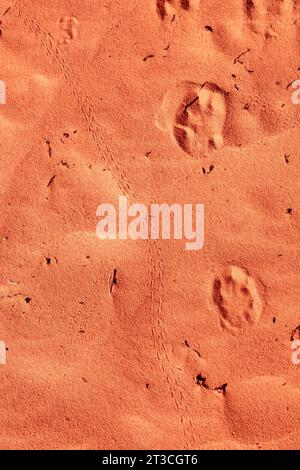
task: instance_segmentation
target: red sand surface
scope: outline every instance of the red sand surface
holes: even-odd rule
[[[83,0],[0,0],[0,79],[6,83],[6,103],[0,105],[0,222],[0,338],[7,346],[7,363],[0,365],[0,445],[1,449],[297,449],[300,444],[300,367],[291,362],[291,335],[300,324],[299,253],[299,131],[300,105],[293,105],[291,83],[300,77],[300,2],[291,0]],[[130,203],[205,204],[205,243],[202,251],[186,251],[182,240],[99,240],[96,235],[96,208],[102,203],[118,204],[119,195],[126,195]]]

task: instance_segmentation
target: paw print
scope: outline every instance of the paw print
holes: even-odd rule
[[[69,44],[72,40],[77,38],[78,36],[78,30],[79,22],[77,18],[73,16],[70,17],[67,16],[63,17],[59,20],[60,35],[59,44],[65,45]]]
[[[215,27],[214,39],[216,44],[224,53],[233,54],[242,48],[246,46],[251,50],[262,50],[268,47],[269,43],[276,41],[276,45],[286,46],[287,41],[293,41],[296,51],[296,44],[298,33],[297,19],[299,16],[299,7],[298,0],[241,0],[239,8],[236,8],[236,1],[229,0],[229,9],[233,16],[223,19]]]
[[[221,276],[215,279],[213,290],[213,299],[219,311],[221,325],[230,331],[234,331],[241,328],[246,328],[258,322],[261,318],[263,307],[263,303],[261,299],[254,280],[244,269],[236,266],[230,266],[223,272]]]
[[[212,150],[217,150],[223,146],[236,147],[243,147],[262,141],[267,137],[275,136],[298,125],[300,114],[300,106],[296,106],[292,100],[298,90],[294,94],[291,85],[300,75],[299,60],[296,53],[287,54],[287,50],[298,51],[300,25],[296,22],[299,16],[300,0],[227,0],[220,19],[216,15],[211,22],[211,11],[217,9],[218,1],[213,1],[210,9],[188,3],[189,14],[182,18],[182,22],[192,22],[191,32],[196,28],[209,30],[211,46],[225,58],[217,63],[217,74],[200,75],[198,84],[187,87],[179,85],[175,94],[171,88],[166,92],[162,106],[164,119],[158,121],[158,126],[163,130],[168,130],[170,136],[175,139],[183,151],[198,158],[207,155]],[[162,8],[162,18],[166,18],[170,7],[183,10],[181,2],[165,1],[158,2]],[[203,49],[203,36],[199,35],[199,50]],[[189,83],[189,71],[186,70],[185,83]],[[171,105],[176,102],[181,94],[179,105]],[[185,109],[188,102],[193,102],[189,109]],[[190,37],[195,42],[195,35]]]
[[[188,12],[191,10],[195,9],[197,3],[199,2],[196,0],[156,0],[156,9],[157,13],[161,19],[161,20],[165,20],[169,19],[172,21],[176,18],[174,17],[185,11]]]
[[[212,150],[221,148],[223,145],[223,132],[226,116],[226,108],[225,95],[224,91],[218,88],[218,86],[212,83],[206,83],[202,85],[186,84],[184,97],[180,104],[175,117],[173,129],[174,136],[181,149],[191,155],[197,158],[203,153],[208,153]]]
[[[240,2],[240,8],[236,7],[236,1],[229,0],[230,4],[230,17],[215,25],[212,40],[219,50],[228,57],[232,58],[235,69],[233,74],[238,82],[236,86],[239,96],[244,98],[248,94],[247,101],[244,105],[249,117],[249,121],[254,123],[261,136],[267,136],[276,135],[292,127],[299,119],[299,107],[294,106],[291,99],[292,91],[287,89],[288,84],[295,80],[299,72],[298,57],[292,52],[298,50],[299,36],[299,29],[298,21],[300,4],[298,0],[244,0]],[[287,55],[287,50],[291,50],[291,54]],[[286,56],[286,60],[281,59]],[[245,143],[241,139],[241,144]]]

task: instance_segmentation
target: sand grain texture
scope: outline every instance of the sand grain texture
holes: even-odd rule
[[[299,284],[299,132],[300,106],[293,105],[291,83],[299,77],[300,1],[285,0],[207,0],[108,0],[104,1],[52,0],[0,0],[0,44],[1,78],[7,85],[7,103],[0,106],[0,209],[0,338],[7,346],[7,364],[0,366],[0,448],[5,449],[243,449],[297,449],[300,444],[300,367],[291,363],[291,337],[298,339],[300,293]],[[120,194],[133,203],[205,203],[205,245],[201,251],[185,251],[183,240],[100,240],[96,237],[97,205],[108,202],[117,205]]]

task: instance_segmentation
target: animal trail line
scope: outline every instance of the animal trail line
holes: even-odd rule
[[[14,5],[20,18],[29,31],[38,38],[42,47],[53,62],[63,75],[69,86],[72,93],[80,107],[83,119],[86,125],[91,138],[100,154],[102,159],[114,178],[121,192],[130,200],[138,200],[137,196],[130,183],[127,177],[121,168],[116,158],[100,133],[101,127],[97,122],[95,113],[90,101],[78,79],[68,64],[65,57],[59,48],[55,44],[54,39],[35,19],[28,7],[29,3],[25,0],[21,0]],[[161,371],[168,386],[170,394],[174,402],[175,409],[179,415],[184,437],[185,444],[185,448],[189,447],[187,439],[187,432],[184,417],[182,413],[182,407],[174,391],[174,385],[166,370],[162,358],[168,365],[170,362],[164,341],[162,310],[162,292],[163,260],[160,246],[157,240],[148,240],[150,260],[149,273],[150,281],[151,301],[150,312],[152,323],[151,332],[153,339],[158,361]],[[154,331],[157,330],[158,342]],[[186,406],[184,408],[186,412]]]

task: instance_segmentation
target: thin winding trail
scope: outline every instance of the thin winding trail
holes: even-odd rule
[[[70,67],[63,53],[57,46],[54,39],[38,22],[33,15],[27,0],[21,0],[15,3],[14,7],[19,17],[29,32],[35,35],[44,51],[58,70],[61,72],[81,110],[81,115],[91,139],[101,158],[114,178],[122,194],[133,202],[139,201],[137,195],[124,171],[121,167],[116,157],[104,138],[90,99],[79,80]],[[184,448],[189,448],[194,424],[189,420],[188,425],[184,416],[187,411],[187,406],[183,404],[184,396],[182,389],[176,380],[171,377],[164,364],[170,365],[170,361],[165,344],[164,331],[165,330],[162,310],[163,288],[163,274],[164,270],[162,250],[158,240],[147,240],[150,259],[149,271],[150,287],[150,300],[151,332],[158,362],[163,376],[173,400],[175,409],[178,414],[183,433]],[[187,427],[189,428],[189,437]]]

